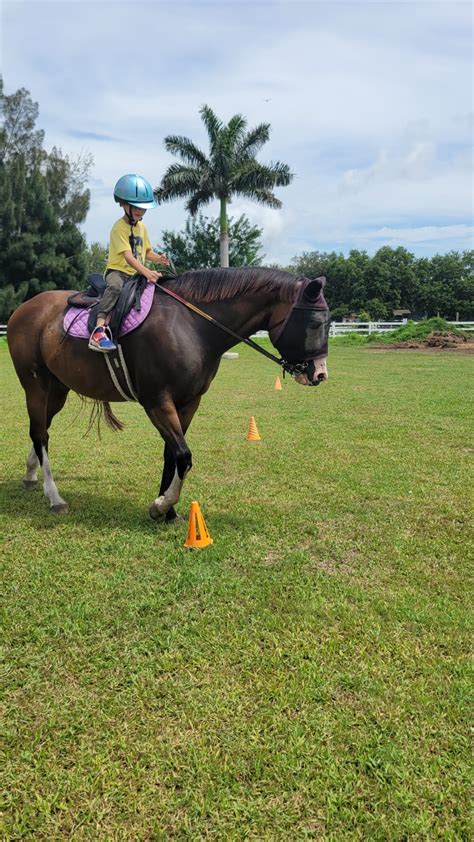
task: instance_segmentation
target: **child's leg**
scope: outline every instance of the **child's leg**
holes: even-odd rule
[[[126,275],[120,271],[112,270],[107,273],[106,278],[106,288],[100,302],[96,326],[104,326],[108,321],[108,317],[117,302],[126,277]]]

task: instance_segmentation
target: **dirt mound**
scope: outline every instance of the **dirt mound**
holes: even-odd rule
[[[468,352],[474,352],[474,334],[472,337],[453,332],[443,332],[433,331],[422,339],[408,339],[391,343],[376,344],[378,348],[395,349],[439,349],[446,350],[453,349]]]

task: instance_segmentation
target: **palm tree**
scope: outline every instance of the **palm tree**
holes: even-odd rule
[[[186,208],[193,217],[200,208],[214,199],[220,200],[220,262],[223,267],[229,266],[229,251],[227,205],[233,195],[240,195],[269,207],[280,208],[283,203],[272,193],[273,187],[289,185],[293,177],[288,165],[278,162],[267,165],[259,163],[254,156],[268,139],[270,134],[270,124],[264,123],[247,132],[247,121],[241,114],[234,115],[227,125],[223,124],[209,106],[205,105],[199,110],[208,134],[210,150],[208,156],[189,139],[182,136],[167,136],[164,141],[165,148],[171,153],[180,157],[183,162],[170,165],[163,177],[160,186],[155,190],[157,201],[162,202],[189,196]]]

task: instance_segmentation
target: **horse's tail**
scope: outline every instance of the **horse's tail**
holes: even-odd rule
[[[111,409],[109,402],[102,402],[102,408],[105,422],[108,427],[114,431],[122,431],[126,425],[118,419],[114,414]]]
[[[101,420],[104,420],[106,425],[113,431],[122,431],[126,425],[116,417],[112,411],[109,402],[105,401],[93,400],[92,405],[88,428],[86,434],[86,436],[97,422],[98,433],[100,438],[100,424]]]

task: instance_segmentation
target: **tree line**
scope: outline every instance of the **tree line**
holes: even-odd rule
[[[395,310],[406,310],[408,318],[420,319],[440,315],[448,319],[474,320],[474,249],[461,252],[453,251],[443,255],[437,254],[430,258],[416,256],[403,247],[392,248],[384,245],[371,257],[365,251],[351,250],[347,256],[333,252],[329,253],[311,252],[294,258],[289,268],[299,274],[315,277],[325,275],[328,280],[326,291],[333,318],[337,320],[356,316],[361,320],[392,320]]]
[[[7,97],[0,76],[0,103],[3,119],[0,138],[0,320],[4,321],[23,300],[47,289],[83,289],[89,271],[104,272],[108,249],[97,241],[89,245],[80,229],[89,209],[90,193],[86,186],[93,163],[91,154],[72,159],[55,146],[49,153],[43,148],[44,132],[35,128],[39,110],[24,87]],[[246,121],[237,114],[225,126],[207,106],[200,110],[209,135],[210,153],[207,158],[189,139],[172,136],[165,138],[166,149],[179,155],[185,163],[171,165],[156,192],[161,201],[188,196],[189,215],[183,231],[164,230],[162,246],[179,271],[217,266],[222,263],[223,224],[230,266],[262,265],[262,230],[243,216],[227,219],[226,206],[233,192],[266,204],[280,206],[270,188],[290,182],[292,176],[285,164],[261,165],[253,157],[269,136],[269,124],[263,124],[246,133]],[[429,258],[417,258],[405,248],[382,247],[372,256],[361,250],[351,250],[348,255],[334,252],[307,252],[293,258],[288,266],[279,267],[298,275],[327,277],[327,298],[335,319],[356,316],[360,318],[391,319],[395,309],[404,309],[415,319],[439,314],[450,319],[474,319],[474,251],[454,252]],[[202,215],[201,207],[214,197],[222,199],[220,217],[210,219]],[[208,165],[213,167],[207,191],[195,190],[200,183],[200,170]]]

